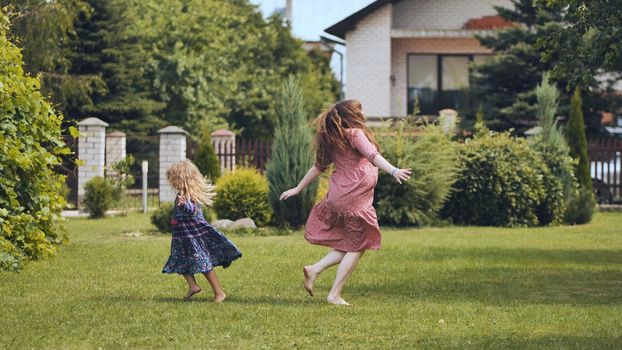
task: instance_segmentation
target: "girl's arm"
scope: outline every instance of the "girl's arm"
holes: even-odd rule
[[[297,195],[322,173],[316,166],[312,166],[300,182],[295,188],[288,190],[282,193],[279,200],[285,200],[293,196]]]
[[[352,144],[361,154],[377,167],[390,174],[401,184],[402,182],[410,179],[411,169],[400,169],[393,166],[380,154],[376,148],[367,138],[361,129],[354,129],[354,133],[352,139]]]
[[[391,165],[382,155],[378,154],[373,158],[373,164],[377,167],[390,174],[395,178],[397,182],[401,184],[403,180],[406,181],[410,179],[411,172],[411,168],[404,169],[400,169]]]

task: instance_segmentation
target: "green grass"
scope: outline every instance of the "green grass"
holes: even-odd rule
[[[182,276],[160,274],[169,250],[169,236],[153,233],[147,216],[138,214],[96,221],[83,219],[73,220],[67,223],[70,241],[56,257],[27,264],[22,273],[0,273],[0,348],[183,348],[239,349],[244,348],[379,348],[513,348],[517,349],[570,348],[622,348],[622,215],[618,213],[600,213],[592,224],[586,226],[524,229],[466,228],[436,228],[416,230],[383,230],[383,247],[380,252],[367,252],[345,289],[344,298],[354,305],[347,308],[329,306],[324,299],[334,276],[334,268],[325,272],[318,280],[315,298],[308,297],[302,287],[301,267],[320,258],[327,250],[307,244],[300,233],[289,236],[270,237],[232,236],[245,255],[229,268],[218,272],[229,299],[222,305],[212,305],[207,281],[200,279],[204,291],[192,302],[179,301],[187,289]],[[143,233],[134,238],[132,232]]]

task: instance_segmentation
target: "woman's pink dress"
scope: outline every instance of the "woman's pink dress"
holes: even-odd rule
[[[330,178],[329,188],[326,198],[314,207],[308,219],[305,230],[305,239],[312,244],[327,246],[340,251],[352,252],[370,249],[379,249],[381,244],[381,237],[375,209],[372,207],[374,190],[378,177],[378,170],[372,163],[378,151],[360,129],[347,129],[346,131],[354,147],[343,152],[337,151],[331,155],[331,160],[335,165],[335,169]],[[316,164],[317,168],[323,172],[329,164]]]

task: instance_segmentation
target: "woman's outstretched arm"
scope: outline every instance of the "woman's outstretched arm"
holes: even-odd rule
[[[400,184],[404,181],[406,181],[410,179],[411,172],[411,168],[402,169],[395,167],[388,162],[382,155],[376,154],[373,159],[373,164],[380,169],[392,175]]]
[[[282,193],[279,200],[285,200],[290,197],[297,195],[322,173],[316,166],[312,166],[297,186]]]

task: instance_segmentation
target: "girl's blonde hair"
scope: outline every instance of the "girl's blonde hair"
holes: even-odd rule
[[[195,203],[202,203],[206,205],[211,205],[213,201],[212,200],[215,194],[215,188],[201,173],[197,166],[187,159],[172,165],[167,171],[167,178],[172,187],[178,191],[180,196],[183,201],[189,200]]]

